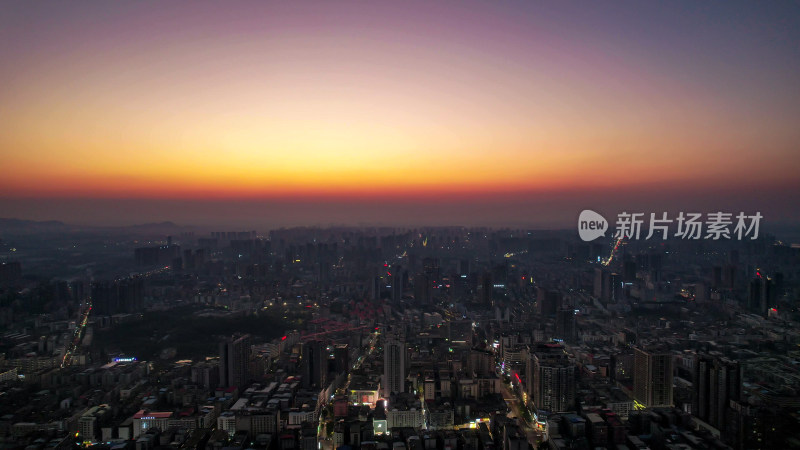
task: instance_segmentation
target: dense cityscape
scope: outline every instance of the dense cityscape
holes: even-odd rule
[[[5,220],[0,249],[0,381],[0,445],[4,448],[209,448],[293,450],[332,449],[681,449],[796,449],[800,401],[799,301],[800,250],[767,233],[754,240],[580,241],[575,232],[449,227],[405,229],[385,228],[290,228],[267,231],[203,232],[166,223],[136,227],[80,229],[62,224]]]
[[[800,1],[775,1],[309,0],[32,1],[2,0],[0,15],[0,450],[800,450]]]

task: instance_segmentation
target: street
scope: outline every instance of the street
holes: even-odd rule
[[[538,430],[526,420],[522,412],[522,407],[520,399],[511,391],[506,383],[502,383],[502,395],[511,410],[509,417],[517,418],[517,423],[526,435],[529,443],[533,448],[537,448],[542,439],[542,433]]]

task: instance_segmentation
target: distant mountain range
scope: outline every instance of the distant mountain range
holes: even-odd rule
[[[165,222],[149,223],[132,225],[128,226],[112,227],[100,227],[98,228],[126,230],[133,232],[175,232],[188,229],[186,227],[180,226],[170,221],[163,221]]]
[[[5,231],[44,231],[48,230],[53,231],[58,231],[67,230],[69,227],[61,221],[49,220],[51,221],[35,221],[12,218],[0,218],[0,230]]]
[[[139,224],[127,226],[79,226],[66,224],[63,222],[54,220],[42,221],[38,221],[10,218],[0,218],[0,232],[25,233],[48,232],[64,232],[82,230],[111,231],[126,232],[138,234],[141,233],[175,233],[188,230],[191,227],[182,227],[170,221],[151,223]]]

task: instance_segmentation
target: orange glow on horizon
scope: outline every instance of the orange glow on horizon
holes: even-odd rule
[[[232,8],[216,4],[163,6],[109,4],[79,13],[62,6],[8,14],[8,46],[0,46],[3,132],[0,136],[0,197],[10,198],[351,199],[391,198],[400,201],[449,196],[464,198],[658,187],[664,191],[739,186],[766,186],[794,183],[800,170],[794,73],[781,65],[791,57],[761,63],[759,47],[735,46],[742,34],[727,49],[723,38],[680,44],[676,26],[654,27],[665,36],[621,39],[624,24],[609,16],[604,28],[551,20],[581,19],[581,14],[557,14],[559,6],[460,4],[456,7],[420,2],[412,8],[405,5],[320,2],[311,7],[266,2]]]

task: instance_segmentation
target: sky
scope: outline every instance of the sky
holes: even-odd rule
[[[555,226],[573,223],[581,209],[661,211],[696,210],[762,211],[766,221],[800,222],[800,6],[795,2],[506,2],[463,1],[344,2],[1,2],[0,10],[0,217],[118,225],[166,220],[220,226],[326,224],[419,224]]]

